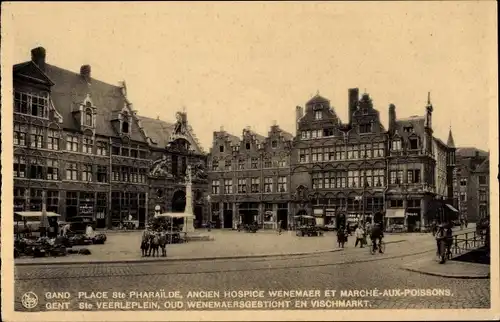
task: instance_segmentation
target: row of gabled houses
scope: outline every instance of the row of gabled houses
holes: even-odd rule
[[[186,112],[177,112],[175,123],[141,116],[128,99],[126,84],[112,85],[93,78],[90,65],[82,65],[79,74],[47,63],[45,49],[41,47],[31,50],[32,60],[13,66],[14,88],[14,211],[40,211],[43,203],[67,220],[79,217],[96,219],[98,227],[112,227],[128,221],[140,227],[156,212],[183,211],[185,204],[184,176],[188,164],[194,171],[193,207],[198,227],[211,220],[217,227],[234,228],[237,224],[256,221],[266,227],[275,227],[279,221],[285,227],[294,225],[298,216],[306,215],[313,216],[319,225],[331,223],[340,212],[347,213],[349,220],[369,219],[375,211],[384,211],[389,224],[399,224],[415,230],[428,224],[435,200],[440,199],[453,210],[459,207],[453,182],[456,165],[455,146],[450,128],[448,142],[444,143],[433,135],[432,118],[433,107],[429,98],[422,117],[397,118],[395,105],[389,105],[389,127],[384,127],[368,93],[359,93],[358,89],[349,89],[348,122],[341,122],[329,100],[318,94],[309,100],[304,107],[296,107],[296,134],[291,134],[273,123],[267,135],[260,135],[248,127],[238,137],[222,130],[213,132],[213,143],[209,153],[204,152],[188,122]]]

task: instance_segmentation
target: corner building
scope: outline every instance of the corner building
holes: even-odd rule
[[[265,228],[276,228],[278,223],[282,221],[282,227],[286,228],[290,222],[290,162],[292,138],[292,134],[282,130],[278,125],[273,125],[266,136],[260,135],[248,128],[244,129],[240,138],[221,129],[213,134],[213,145],[209,154],[209,182],[211,186],[210,197],[210,205],[211,221],[215,222],[216,227],[229,228],[235,228],[238,223],[248,224],[255,221]]]
[[[327,99],[317,95],[306,103],[305,110],[301,107],[296,107],[297,135],[294,140],[291,162],[292,190],[292,206],[291,212],[295,215],[313,215],[319,225],[334,223],[337,215],[341,212],[346,212],[348,221],[353,222],[363,218],[369,220],[374,212],[384,210],[384,190],[386,186],[386,131],[380,122],[379,113],[374,107],[369,95],[365,93],[359,98],[359,89],[349,89],[349,123],[342,123]]]
[[[124,82],[117,86],[105,83],[91,77],[91,66],[81,65],[80,74],[46,63],[46,49],[39,47],[31,50],[32,60],[13,66],[14,107],[13,111],[14,141],[14,211],[41,211],[44,201],[48,210],[62,215],[62,221],[78,218],[96,219],[98,228],[118,226],[120,222],[128,221],[141,228],[152,214],[158,194],[154,194],[155,201],[150,200],[151,189],[150,180],[156,178],[153,166],[158,166],[151,159],[163,154],[169,168],[173,168],[174,159],[169,155],[185,155],[187,162],[193,162],[199,173],[203,177],[204,155],[197,145],[192,130],[187,125],[186,115],[181,116],[174,126],[156,127],[138,116],[127,96],[127,89]],[[167,208],[173,208],[168,198],[172,196],[167,193],[160,198],[168,199],[161,203]],[[175,190],[173,180],[164,183],[169,192]]]

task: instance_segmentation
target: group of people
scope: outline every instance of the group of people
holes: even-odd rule
[[[356,239],[355,244],[355,248],[359,244],[362,249],[367,243],[367,237],[369,237],[372,243],[373,251],[378,250],[381,254],[383,251],[381,245],[384,237],[383,230],[384,232],[383,223],[383,216],[379,216],[371,222],[367,221],[367,222],[360,221],[356,226],[354,231],[354,235]],[[345,221],[340,220],[339,225],[337,229],[337,240],[339,247],[343,248],[345,243],[348,241],[348,237],[351,232],[351,228],[348,223],[345,223]]]
[[[141,243],[140,250],[141,248],[142,257],[148,257],[150,256],[155,257],[160,257],[160,249],[161,251],[161,257],[167,257],[166,250],[166,245],[168,242],[168,237],[167,233],[165,229],[153,229],[148,225],[144,231],[142,235]]]

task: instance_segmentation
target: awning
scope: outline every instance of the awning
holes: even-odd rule
[[[458,212],[456,213],[460,212],[455,208],[449,204],[446,204],[447,207],[454,212]]]
[[[157,214],[153,217],[157,218],[160,217],[177,218],[193,218],[194,216],[193,214],[177,213],[163,213],[161,214]]]
[[[41,217],[42,215],[42,211],[35,211],[31,212],[15,212],[14,214],[25,218],[36,217]],[[46,216],[49,217],[60,217],[60,215],[53,212],[45,212]]]
[[[386,217],[389,218],[404,218],[405,216],[405,209],[403,208],[394,208],[392,209],[387,209],[386,212]]]

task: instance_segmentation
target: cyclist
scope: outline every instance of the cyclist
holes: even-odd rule
[[[445,249],[446,255],[444,256],[448,256],[451,252],[451,249],[453,237],[452,230],[452,225],[450,224],[442,223],[438,225],[437,230],[435,235],[437,246],[437,252],[438,256],[441,255],[440,250],[440,245],[443,240],[445,243]],[[440,263],[444,263],[445,260],[442,258]]]

